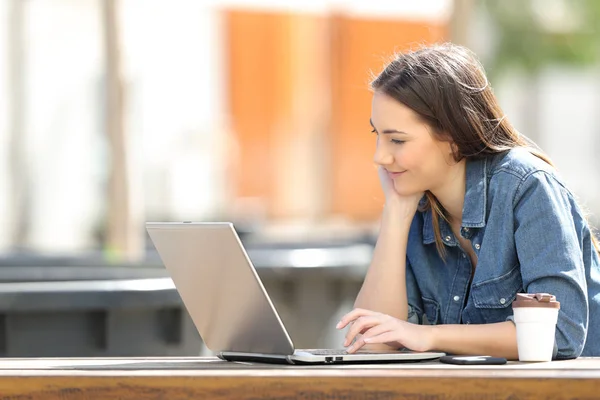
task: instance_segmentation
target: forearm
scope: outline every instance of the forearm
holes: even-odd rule
[[[380,231],[371,264],[355,303],[355,307],[372,310],[387,314],[403,320],[407,319],[408,310],[406,288],[406,250],[408,234],[412,218],[398,208],[386,205],[382,215]]]
[[[506,322],[478,325],[440,325],[432,326],[433,332],[433,349],[451,354],[478,355],[486,355],[506,358],[510,360],[518,360],[518,354],[516,334],[516,327],[511,321]]]

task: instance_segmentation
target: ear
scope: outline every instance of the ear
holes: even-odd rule
[[[459,154],[459,149],[455,142],[453,141],[451,141],[450,144],[450,148],[452,156],[455,157]]]
[[[449,143],[448,150],[449,148],[449,153],[448,155],[450,160],[454,161],[456,163],[460,161],[463,157],[461,155],[458,147],[454,141],[450,140]]]

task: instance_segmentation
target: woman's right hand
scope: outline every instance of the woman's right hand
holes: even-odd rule
[[[400,195],[396,189],[395,190],[393,179],[388,175],[387,170],[382,166],[378,166],[378,173],[381,185],[385,196],[386,208],[393,208],[400,209],[403,215],[405,215],[411,219],[417,211],[418,205],[424,194],[424,192],[420,192],[408,195]]]

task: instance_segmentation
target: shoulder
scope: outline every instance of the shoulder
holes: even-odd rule
[[[558,173],[555,167],[537,156],[529,150],[525,148],[515,148],[508,151],[489,158],[488,179],[491,188],[495,186],[504,186],[503,189],[508,189],[506,186],[512,187],[518,191],[528,186],[533,185],[547,184],[554,185],[568,191],[564,182]]]
[[[509,151],[504,152],[490,158],[489,176],[508,174],[513,175],[516,179],[522,180],[537,172],[541,172],[556,176],[556,171],[554,167],[525,148],[514,148]]]
[[[572,201],[574,197],[557,171],[555,167],[540,158],[525,148],[516,148],[501,154],[491,157],[489,161],[488,174],[489,190],[497,195],[489,194],[493,197],[502,198],[510,204],[515,204],[531,197],[562,199],[560,203]]]

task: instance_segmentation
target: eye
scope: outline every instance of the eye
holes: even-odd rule
[[[394,144],[403,144],[405,141],[395,139],[391,139],[391,142]]]
[[[377,132],[375,128],[372,128],[374,129],[370,132],[377,134]]]

